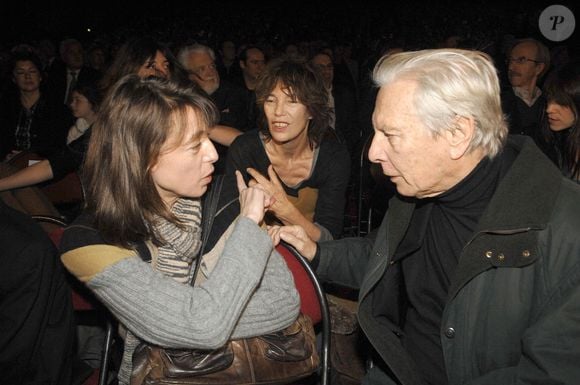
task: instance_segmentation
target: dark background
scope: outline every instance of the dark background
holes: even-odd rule
[[[268,33],[272,39],[290,34],[299,38],[301,34],[319,35],[323,38],[340,35],[354,40],[375,34],[396,33],[402,29],[407,33],[427,22],[430,27],[430,33],[463,33],[471,28],[471,33],[486,28],[501,28],[514,35],[538,35],[537,20],[540,13],[547,6],[553,4],[564,4],[574,12],[579,30],[580,15],[571,1],[515,0],[477,2],[404,0],[400,1],[374,0],[380,4],[369,5],[359,1],[344,5],[337,5],[333,2],[303,2],[299,1],[260,3],[248,1],[162,1],[154,2],[140,1],[95,1],[77,0],[33,2],[29,1],[5,0],[0,7],[0,31],[4,48],[13,44],[47,38],[57,41],[65,37],[73,36],[84,41],[89,41],[104,35],[109,39],[111,34],[141,31],[145,33],[175,34],[175,28],[181,28],[180,33],[206,33],[210,30],[223,34],[240,32],[227,29],[229,24],[233,28],[245,27]],[[577,30],[567,44],[578,44],[578,34]]]

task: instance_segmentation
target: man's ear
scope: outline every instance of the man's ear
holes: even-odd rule
[[[449,129],[445,131],[445,137],[449,144],[449,152],[451,159],[455,160],[459,159],[466,154],[467,150],[468,150],[476,129],[473,117],[469,117],[457,116],[455,120],[453,129]]]
[[[536,76],[539,77],[540,75],[544,70],[546,66],[546,64],[544,63],[537,63],[536,68]]]

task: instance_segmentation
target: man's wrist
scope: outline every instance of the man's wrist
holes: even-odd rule
[[[315,252],[313,256],[310,260],[310,264],[314,270],[315,269],[318,267],[320,259],[320,247],[318,243],[319,242],[315,242],[315,248],[316,246]]]

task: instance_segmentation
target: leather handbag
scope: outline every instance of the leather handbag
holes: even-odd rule
[[[232,340],[219,349],[208,351],[195,349],[191,350],[171,349],[163,348],[143,343],[138,346],[133,355],[133,370],[131,378],[131,385],[179,385],[235,384],[240,385],[264,384],[275,385],[288,384],[310,375],[316,371],[319,365],[319,359],[316,347],[315,336],[312,324],[308,316],[301,314],[294,323],[282,331],[256,337]]]
[[[279,385],[288,384],[309,376],[318,369],[320,361],[316,347],[315,334],[311,318],[301,313],[293,324],[280,331],[259,336],[228,341],[223,347],[213,350],[189,349],[173,349],[160,347],[143,342],[138,345],[133,354],[133,364],[130,385],[222,385],[226,384],[239,385]],[[214,216],[222,180],[218,177],[207,195],[204,203],[203,228],[202,232],[206,237]],[[197,263],[193,277],[197,277],[201,263]],[[150,258],[144,251],[139,254],[146,260]]]

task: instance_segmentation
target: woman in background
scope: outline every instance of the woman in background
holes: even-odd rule
[[[346,146],[340,143],[329,127],[330,111],[328,104],[328,94],[318,73],[306,63],[289,58],[271,60],[260,77],[256,88],[257,102],[261,113],[259,130],[247,132],[236,139],[228,151],[227,174],[238,170],[274,196],[275,202],[268,210],[274,217],[269,223],[295,224],[304,227],[311,238],[317,240],[328,240],[340,237],[343,227],[346,193],[350,172],[350,157]]]
[[[96,87],[92,85],[79,83],[72,92],[71,109],[78,122],[81,119],[87,127],[83,132],[78,131],[79,124],[75,124],[69,131],[69,137],[73,139],[71,143],[60,151],[50,155],[44,160],[22,169],[9,176],[0,179],[0,191],[10,190],[33,185],[53,179],[57,180],[63,177],[69,173],[77,170],[81,165],[83,160],[90,135],[90,127],[96,119],[101,97],[100,93]]]
[[[562,171],[564,175],[580,184],[580,123],[579,119],[580,103],[580,62],[576,61],[567,64],[556,72],[545,87],[547,102],[546,114],[547,118],[542,131],[541,145],[546,153]]]
[[[111,65],[102,80],[101,86],[105,93],[117,80],[126,75],[131,74],[137,74],[142,78],[146,78],[152,76],[166,79],[170,79],[183,87],[195,88],[199,92],[203,92],[195,83],[189,80],[187,73],[175,58],[169,49],[149,37],[142,37],[129,40],[120,47]],[[210,139],[225,146],[229,146],[233,141],[242,132],[229,126],[216,125],[210,132]]]

